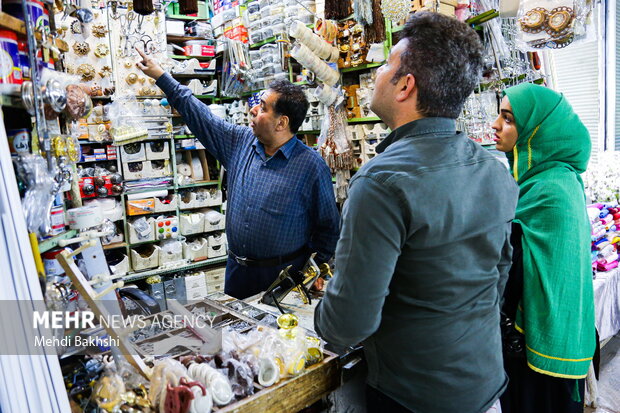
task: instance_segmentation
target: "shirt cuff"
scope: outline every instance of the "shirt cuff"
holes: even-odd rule
[[[169,73],[165,72],[164,74],[160,76],[156,82],[156,85],[167,95],[177,86],[179,82],[174,79]]]

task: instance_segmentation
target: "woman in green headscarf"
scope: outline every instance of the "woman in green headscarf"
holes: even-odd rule
[[[584,189],[580,175],[587,167],[591,149],[589,133],[563,95],[544,87],[526,83],[506,89],[500,108],[500,114],[493,125],[497,149],[506,153],[514,177],[521,189],[513,227],[513,267],[506,287],[503,311],[512,321],[508,323],[510,339],[504,341],[505,367],[510,380],[508,389],[502,398],[503,413],[542,412],[583,412],[584,383],[596,346],[590,251],[590,227],[586,212]]]

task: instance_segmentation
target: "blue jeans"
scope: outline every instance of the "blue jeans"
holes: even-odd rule
[[[242,266],[230,257],[227,259],[225,282],[225,293],[238,299],[244,299],[251,296],[266,290],[273,282],[282,270],[292,264],[292,271],[300,271],[308,258],[308,255],[302,254],[296,259],[280,265],[272,267],[260,267]]]

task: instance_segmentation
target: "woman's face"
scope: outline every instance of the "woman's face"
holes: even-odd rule
[[[492,128],[496,131],[495,135],[496,149],[503,152],[511,152],[517,141],[518,135],[514,115],[509,101],[507,96],[504,96],[500,105],[500,114],[492,125]]]

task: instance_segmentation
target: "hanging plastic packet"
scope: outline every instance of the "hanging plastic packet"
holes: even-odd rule
[[[592,26],[591,21],[594,2],[583,0],[527,0],[521,2],[517,16],[517,45],[521,51],[534,51],[546,48],[555,49],[563,48],[577,41],[588,40],[588,27]]]
[[[226,45],[224,55],[224,66],[222,72],[222,86],[221,90],[224,96],[233,97],[241,97],[242,94],[250,89],[249,85],[254,81],[255,75],[250,62],[248,45],[241,42],[230,39],[226,39]]]
[[[46,160],[42,157],[38,155],[24,155],[19,158],[16,169],[21,181],[25,183],[27,189],[22,204],[29,233],[30,232],[36,233],[39,238],[50,233],[51,229],[51,217],[50,213],[53,201],[59,188],[59,184],[55,180],[53,174],[49,172]]]

